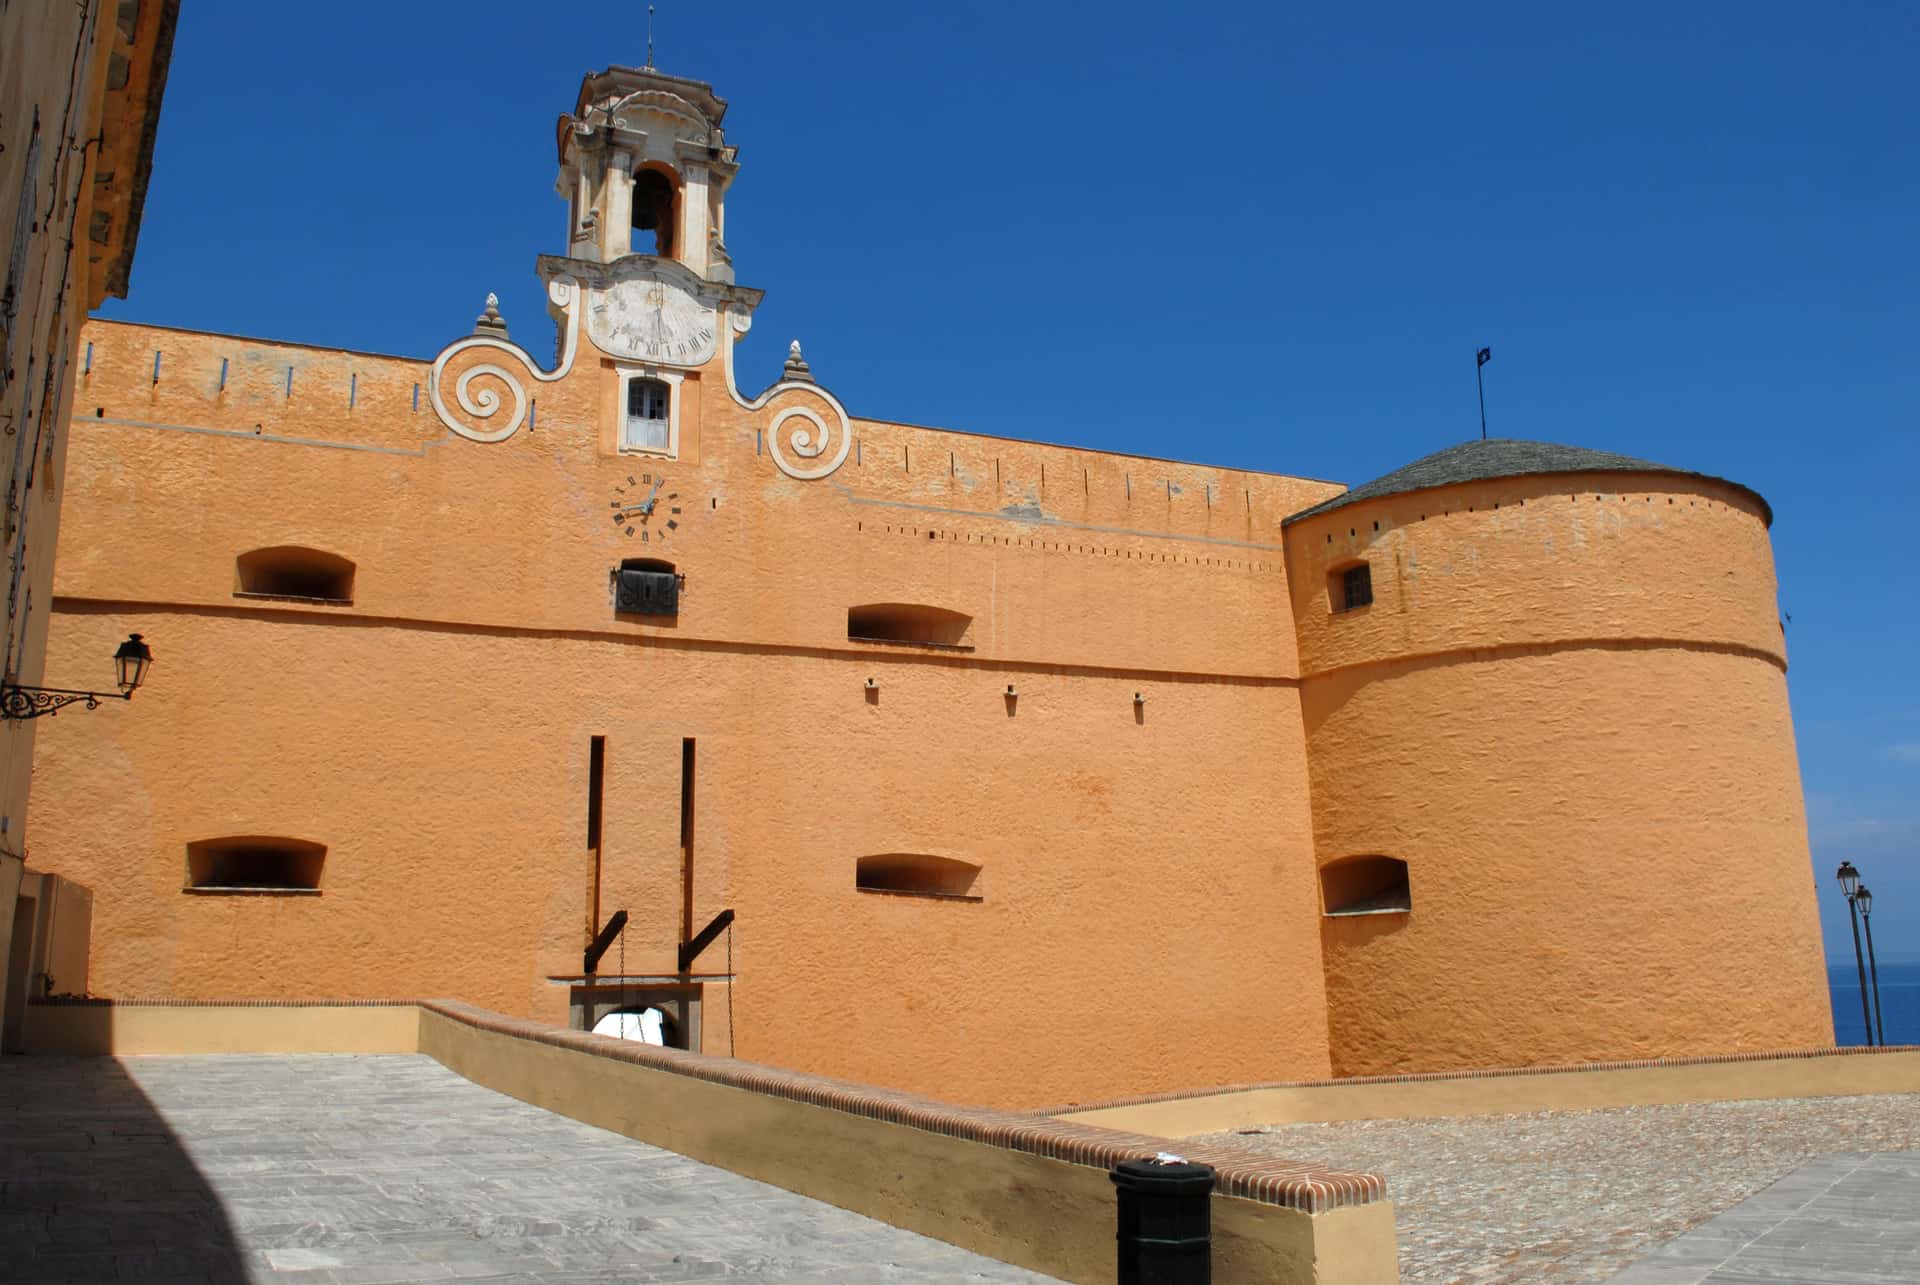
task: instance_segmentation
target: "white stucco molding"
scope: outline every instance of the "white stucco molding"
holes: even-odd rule
[[[750,401],[739,393],[735,376],[733,353],[735,339],[748,328],[748,319],[730,310],[729,323],[720,327],[726,391],[741,408],[756,412],[790,393],[800,395],[775,413],[766,432],[769,453],[776,467],[787,476],[804,481],[828,477],[840,468],[850,454],[853,440],[848,414],[835,396],[812,380],[781,380]],[[804,403],[808,397],[818,399],[831,414],[832,422]],[[793,420],[804,420],[805,426],[785,427]],[[781,437],[783,429],[789,434],[784,445]]]
[[[543,372],[524,349],[504,338],[478,334],[449,345],[437,355],[429,376],[429,399],[438,418],[453,432],[476,442],[495,443],[511,437],[526,419],[529,403],[527,388],[515,371],[489,360],[466,367],[454,382],[454,400],[462,415],[456,415],[445,402],[445,367],[454,357],[473,349],[490,349],[513,358],[535,382],[551,383],[569,374],[577,351],[579,324],[578,289],[572,276],[555,275],[548,282],[549,305],[564,315],[562,357],[555,370]],[[472,388],[474,381],[485,377],[502,383],[512,403],[510,411],[503,409],[502,391],[493,387]]]
[[[669,119],[676,124],[676,136],[703,148],[709,145],[714,119],[686,96],[665,89],[649,87],[630,91],[604,103],[590,105],[581,113],[580,123],[589,127],[610,125],[616,130],[624,133],[639,132],[639,123],[650,114]]]

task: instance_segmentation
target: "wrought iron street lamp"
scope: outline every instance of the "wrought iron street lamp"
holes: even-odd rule
[[[1874,1018],[1877,1031],[1877,1042],[1884,1047],[1884,1024],[1877,982],[1877,970],[1871,933],[1870,911],[1872,902],[1872,894],[1865,885],[1861,883],[1855,895],[1855,899],[1865,931],[1868,967],[1872,988]]]
[[[1848,901],[1859,979],[1863,1018],[1866,1029],[1866,1043],[1871,1046],[1875,1043],[1873,1023],[1868,1003],[1867,974],[1861,948],[1860,925],[1856,898],[1859,887],[1859,873],[1851,862],[1843,861],[1836,872],[1836,876]]]
[[[106,699],[130,700],[133,693],[142,683],[152,660],[152,653],[140,634],[134,632],[119,646],[114,655],[118,692],[97,692],[85,690],[46,688],[7,683],[0,685],[0,719],[28,719],[55,713],[66,705],[83,702],[88,710],[98,708],[100,701]]]

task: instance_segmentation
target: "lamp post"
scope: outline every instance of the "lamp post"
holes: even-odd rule
[[[1885,1046],[1884,1025],[1877,983],[1877,965],[1875,961],[1871,932],[1870,912],[1872,901],[1870,890],[1863,884],[1858,887],[1855,899],[1865,931],[1868,966],[1872,987],[1874,1020],[1877,1030],[1877,1041],[1881,1046]]]
[[[1863,1018],[1866,1029],[1866,1041],[1869,1046],[1874,1044],[1874,1030],[1868,1004],[1867,974],[1862,953],[1858,910],[1856,904],[1856,894],[1859,884],[1859,874],[1851,862],[1843,861],[1836,872],[1836,876],[1848,901],[1859,979]]]
[[[134,632],[115,652],[114,659],[118,692],[97,692],[86,690],[47,688],[0,682],[0,718],[9,720],[37,718],[42,715],[53,714],[66,705],[84,701],[86,709],[96,709],[102,699],[130,700],[133,693],[141,684],[152,661],[151,649],[142,641],[142,635]]]

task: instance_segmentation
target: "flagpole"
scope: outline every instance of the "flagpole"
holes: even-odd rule
[[[1476,384],[1479,397],[1479,404],[1483,441],[1487,439],[1487,431],[1484,400],[1484,389],[1482,369],[1490,358],[1490,348],[1482,348],[1476,352]]]

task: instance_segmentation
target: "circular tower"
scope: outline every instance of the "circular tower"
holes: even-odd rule
[[[1830,1046],[1833,1037],[1789,704],[1765,500],[1736,484],[1627,457],[1542,443],[1496,440],[1457,445],[1287,519],[1286,558],[1300,653],[1333,1069],[1345,1076]]]

